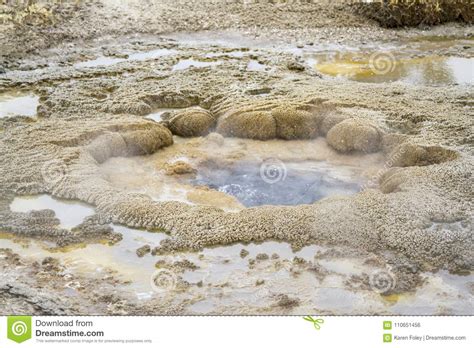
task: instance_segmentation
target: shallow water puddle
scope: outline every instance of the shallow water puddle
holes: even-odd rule
[[[183,276],[183,279],[189,282],[194,283],[201,281],[213,283],[221,283],[226,282],[237,274],[241,274],[248,271],[248,265],[249,259],[256,259],[259,255],[269,259],[274,258],[291,260],[295,257],[299,257],[307,261],[313,261],[316,252],[326,250],[324,247],[314,245],[305,247],[300,250],[295,252],[288,243],[272,241],[268,241],[260,244],[253,243],[245,245],[240,243],[222,247],[206,248],[200,253],[203,257],[196,256],[195,254],[188,254],[186,257],[202,267],[194,271],[186,271]],[[241,255],[242,250],[246,251],[245,256]]]
[[[314,55],[309,62],[320,72],[324,74],[336,77],[344,77],[355,81],[380,83],[385,82],[401,81],[412,84],[427,85],[470,84],[474,83],[474,58],[428,56],[421,58],[408,58],[398,57],[397,54],[384,54],[338,53],[333,53],[318,54]]]
[[[154,246],[158,245],[160,241],[166,238],[165,233],[149,232],[145,230],[134,229],[118,225],[111,225],[115,232],[123,234],[123,240],[112,246],[104,244],[82,244],[59,248],[52,248],[44,243],[25,238],[15,238],[11,235],[5,234],[0,234],[0,247],[9,248],[23,256],[40,261],[46,257],[58,258],[72,271],[85,275],[91,272],[100,272],[104,270],[111,270],[117,273],[119,279],[132,282],[131,289],[138,294],[145,292],[151,292],[150,278],[155,269],[154,264],[157,260],[148,254],[141,258],[136,255],[136,249],[146,244]]]
[[[270,241],[259,244],[238,244],[213,248],[206,248],[198,253],[188,252],[156,257],[148,254],[140,258],[136,255],[136,249],[148,243],[152,248],[167,236],[162,233],[153,233],[143,230],[139,230],[116,225],[112,225],[114,230],[123,234],[123,240],[112,246],[95,244],[63,248],[56,250],[46,248],[41,243],[31,240],[25,246],[24,241],[0,235],[0,247],[9,248],[23,256],[39,261],[47,257],[57,258],[67,266],[69,271],[84,275],[93,272],[99,274],[105,271],[112,271],[117,279],[132,282],[124,288],[133,292],[138,300],[146,300],[156,296],[163,296],[167,293],[153,291],[152,278],[157,270],[155,263],[159,260],[164,260],[169,264],[178,261],[189,260],[197,266],[198,270],[188,270],[183,273],[169,273],[176,277],[182,277],[184,281],[189,282],[192,287],[185,296],[194,295],[202,291],[207,300],[200,301],[188,308],[194,312],[204,313],[212,311],[214,307],[225,303],[230,306],[239,304],[243,305],[266,306],[271,299],[272,293],[284,292],[294,287],[294,282],[288,285],[288,279],[291,275],[291,264],[288,260],[299,257],[307,261],[313,261],[317,252],[326,250],[326,248],[317,246],[308,246],[294,253],[287,243]],[[311,273],[303,273],[296,282],[308,293],[313,291],[316,284]],[[273,263],[276,254],[283,265],[281,269],[275,271]],[[258,259],[254,267],[249,267],[249,259]],[[257,280],[269,285],[254,288]],[[243,248],[249,253],[243,257],[239,254]],[[333,280],[330,286],[336,286]],[[264,259],[261,255],[268,255]],[[272,289],[273,284],[278,287]],[[338,286],[343,286],[341,281]]]
[[[200,68],[213,66],[218,65],[222,63],[221,61],[201,61],[193,59],[183,59],[185,60],[181,60],[172,67],[172,71],[176,71],[183,70],[193,67],[196,68]]]
[[[145,116],[145,118],[150,119],[156,122],[160,122],[163,121],[162,118],[163,114],[167,112],[171,112],[179,109],[176,108],[161,108],[154,111],[154,112]]]
[[[360,190],[362,182],[361,178],[354,178],[349,168],[331,166],[326,162],[307,162],[298,163],[284,163],[280,162],[270,163],[243,163],[234,166],[220,167],[199,167],[197,177],[191,181],[195,185],[204,185],[235,197],[247,207],[263,205],[286,205],[309,204],[328,196],[339,194],[353,194]]]
[[[16,197],[13,201],[10,206],[11,211],[16,212],[21,212],[25,213],[34,210],[39,210],[50,209],[54,211],[56,216],[60,221],[62,228],[72,228],[82,223],[86,217],[94,214],[95,210],[90,206],[80,202],[58,199],[54,198],[49,195],[43,194],[44,195],[30,196]]]
[[[350,259],[338,259],[334,260],[319,260],[318,263],[326,269],[332,272],[349,275],[356,274],[363,272],[366,268],[366,266],[356,260]]]
[[[115,57],[101,56],[95,59],[77,63],[73,65],[78,68],[85,67],[89,67],[108,66],[127,61],[141,61],[150,60],[169,55],[176,53],[176,51],[171,49],[157,49],[149,51],[133,53],[128,56],[128,58],[121,58]]]
[[[312,245],[294,253],[288,243],[271,241],[260,244],[239,244],[205,249],[198,253],[187,252],[155,257],[149,254],[139,258],[135,250],[145,244],[155,247],[167,236],[163,233],[156,233],[111,224],[115,231],[123,234],[123,240],[112,246],[95,244],[63,248],[56,250],[45,248],[43,243],[23,238],[16,238],[0,233],[0,248],[9,248],[25,257],[40,261],[47,257],[58,258],[68,267],[68,271],[84,275],[91,273],[101,274],[111,270],[117,279],[132,282],[128,285],[116,285],[133,292],[138,300],[147,300],[167,293],[155,292],[152,286],[153,276],[157,270],[155,263],[159,260],[165,260],[168,264],[178,261],[189,260],[199,268],[181,273],[171,273],[189,283],[191,287],[184,293],[176,293],[170,289],[170,294],[177,297],[202,298],[188,307],[191,312],[205,314],[227,306],[233,314],[237,308],[267,308],[275,302],[274,296],[283,293],[299,299],[301,303],[297,310],[301,312],[314,307],[333,313],[361,313],[369,306],[374,310],[396,313],[440,314],[440,310],[466,314],[472,313],[472,306],[466,306],[466,298],[471,298],[469,287],[474,277],[453,275],[443,271],[435,274],[425,273],[427,280],[414,294],[397,295],[395,300],[386,298],[369,289],[351,290],[344,284],[353,274],[370,274],[375,270],[362,259],[340,256],[322,256],[329,250],[325,247]],[[318,263],[326,273],[322,279],[315,276],[312,270],[293,272],[294,263],[288,262],[295,257]],[[242,256],[241,249],[249,253]],[[250,260],[256,260],[250,267]]]
[[[413,294],[408,294],[404,296],[399,296],[398,301],[390,308],[395,312],[403,313],[406,315],[418,315],[421,313],[434,313],[444,315],[451,315],[455,313],[459,315],[471,315],[474,310],[474,304],[472,292],[472,287],[474,283],[474,274],[463,276],[455,275],[443,270],[436,273],[425,273],[426,280],[424,285]]]
[[[182,275],[184,280],[194,283],[201,281],[216,283],[225,282],[237,274],[242,274],[248,270],[248,259],[263,253],[270,255],[277,253],[281,258],[293,259],[296,255],[308,261],[312,260],[315,253],[325,248],[314,246],[306,247],[297,252],[293,252],[289,244],[281,242],[267,242],[260,244],[251,244],[247,245],[239,244],[214,248],[206,248],[201,253],[180,252],[165,256],[155,257],[149,254],[139,258],[136,254],[136,250],[146,244],[150,245],[152,248],[159,245],[160,241],[168,237],[165,233],[142,230],[111,224],[112,228],[123,235],[123,240],[112,246],[101,244],[84,244],[56,249],[48,248],[46,244],[35,240],[24,238],[13,238],[13,235],[5,234],[0,234],[0,247],[9,248],[23,256],[30,257],[40,261],[46,257],[54,257],[59,259],[63,262],[73,271],[83,274],[105,270],[112,270],[116,272],[119,279],[131,281],[130,288],[138,297],[143,299],[151,297],[154,293],[151,284],[152,275],[156,271],[155,264],[160,258],[170,262],[188,260],[199,266],[199,270],[187,271]],[[248,250],[248,255],[244,258],[239,255],[242,249]]]
[[[0,94],[0,118],[4,117],[8,117],[17,115],[35,117],[37,112],[37,107],[39,104],[39,97],[31,93],[26,93],[17,91]]]
[[[81,62],[74,64],[74,67],[80,68],[87,67],[91,67],[108,66],[123,62],[127,60],[125,58],[121,58],[111,57],[102,56],[95,59],[82,62]]]
[[[386,42],[369,42],[362,46],[340,45],[336,44],[328,45],[317,45],[290,50],[293,54],[300,57],[309,65],[318,71],[329,76],[340,77],[356,81],[377,83],[399,81],[419,85],[474,84],[474,59],[471,54],[467,59],[465,53],[467,49],[472,49],[473,39],[441,36],[421,36],[411,39]]]
[[[316,304],[318,309],[331,312],[334,311],[342,313],[350,313],[358,310],[358,308],[365,308],[371,301],[367,295],[363,293],[357,293],[347,289],[336,287],[321,287],[316,290],[314,294],[314,301]]]
[[[247,70],[252,71],[265,71],[267,67],[266,65],[261,63],[256,60],[250,60],[247,66]]]

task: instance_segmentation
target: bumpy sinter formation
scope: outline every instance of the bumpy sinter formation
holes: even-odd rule
[[[289,80],[286,61],[282,57],[272,73],[246,71],[241,65],[226,61],[211,68],[191,69],[169,73],[177,58],[166,58],[142,64],[141,71],[129,76],[126,71],[138,68],[131,63],[94,74],[65,69],[57,76],[30,78],[18,76],[3,84],[6,89],[23,82],[43,84],[36,92],[42,94],[38,120],[29,124],[21,120],[3,120],[0,136],[0,178],[2,193],[0,217],[0,228],[13,233],[52,239],[60,244],[101,239],[117,240],[117,236],[103,226],[111,222],[137,227],[165,230],[169,235],[154,252],[160,253],[240,242],[258,242],[270,239],[288,241],[296,248],[313,243],[343,244],[372,251],[392,250],[403,254],[426,269],[444,267],[454,270],[472,269],[472,224],[472,147],[467,138],[473,126],[464,104],[468,97],[466,89],[455,87],[442,91],[427,87],[385,86],[382,94],[379,86],[323,80],[313,74],[298,73],[298,79]],[[388,170],[372,180],[380,185],[352,196],[332,197],[313,204],[289,207],[265,206],[230,213],[210,206],[193,206],[175,201],[158,202],[143,194],[127,192],[114,187],[98,170],[100,164],[112,157],[149,155],[173,144],[173,134],[187,137],[204,135],[214,131],[226,137],[238,137],[264,140],[277,138],[286,141],[324,136],[331,147],[344,153],[381,151],[386,154]],[[14,195],[47,192],[59,197],[84,201],[96,207],[97,216],[85,226],[68,231],[62,230],[51,212],[13,213],[8,208]],[[183,108],[178,112],[169,112],[159,124],[142,117],[159,108]],[[86,74],[89,79],[67,81],[72,74]]]

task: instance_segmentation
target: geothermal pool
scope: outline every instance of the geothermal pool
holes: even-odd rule
[[[231,211],[261,205],[294,205],[314,203],[326,197],[355,194],[364,188],[372,176],[382,170],[384,165],[384,157],[381,153],[341,155],[328,146],[324,138],[309,140],[283,141],[279,140],[259,141],[247,139],[226,138],[222,144],[217,145],[212,135],[208,137],[188,139],[175,137],[175,143],[153,155],[141,158],[112,158],[101,165],[101,171],[105,178],[115,186],[134,192],[146,194],[156,201],[177,201],[198,205],[210,205]]]
[[[287,205],[310,204],[328,196],[342,194],[352,194],[358,192],[361,188],[362,178],[354,178],[350,168],[345,167],[339,168],[326,162],[310,162],[294,163],[290,162],[286,164],[276,159],[270,159],[259,163],[239,163],[228,166],[202,166],[198,167],[196,178],[190,181],[194,185],[204,185],[210,188],[235,197],[246,207],[262,205]]]
[[[305,45],[301,48],[249,41],[219,42],[200,34],[204,41],[199,44],[177,38],[172,44],[152,42],[154,49],[117,45],[84,48],[86,54],[60,67],[52,64],[46,69],[5,73],[6,77],[32,79],[42,75],[42,89],[48,104],[30,91],[11,91],[0,94],[0,117],[9,128],[8,117],[35,116],[38,105],[51,107],[58,119],[50,118],[46,130],[98,114],[102,116],[87,125],[91,128],[102,122],[111,122],[110,126],[91,131],[82,129],[72,136],[64,129],[57,130],[51,138],[32,132],[45,146],[31,145],[27,154],[35,159],[51,149],[67,152],[67,169],[79,157],[95,135],[123,131],[127,139],[131,132],[168,124],[168,113],[199,106],[207,111],[213,100],[194,95],[211,87],[217,89],[212,97],[220,98],[221,88],[237,99],[244,96],[250,106],[257,99],[274,103],[300,95],[301,84],[337,83],[320,85],[311,96],[333,102],[346,114],[374,119],[386,132],[408,137],[419,130],[429,140],[431,119],[387,118],[388,112],[396,113],[401,93],[415,95],[410,86],[472,86],[473,59],[458,47],[472,45],[472,39],[445,39],[440,46],[448,51],[457,46],[450,56],[441,54],[435,44],[411,40],[406,42],[369,44],[363,49],[337,45]],[[47,257],[57,258],[68,267],[68,272],[107,278],[111,274],[122,282],[113,290],[128,295],[140,304],[150,300],[167,298],[184,303],[182,313],[200,314],[299,313],[315,311],[330,314],[468,314],[472,313],[472,275],[451,274],[446,271],[421,272],[419,282],[408,291],[387,294],[371,287],[373,278],[380,274],[391,276],[394,265],[390,263],[391,250],[378,250],[378,254],[339,245],[316,243],[298,249],[288,242],[268,238],[263,242],[234,242],[240,226],[221,245],[197,250],[180,250],[162,254],[153,252],[171,237],[181,236],[182,230],[134,228],[136,219],[132,219],[129,227],[115,222],[105,224],[124,237],[112,245],[103,240],[57,247],[54,242],[0,231],[0,247],[10,249],[29,260],[40,263]],[[186,204],[188,210],[210,214],[219,209],[231,221],[239,213],[248,214],[259,209],[313,209],[317,212],[327,202],[335,202],[328,214],[345,217],[338,208],[338,200],[363,196],[367,189],[379,189],[378,180],[387,170],[387,153],[340,153],[329,147],[323,135],[311,140],[291,140],[273,139],[264,141],[223,137],[213,128],[201,137],[173,136],[173,144],[142,155],[114,156],[101,163],[92,163],[86,174],[96,175],[87,185],[107,188],[122,195],[142,195],[155,204],[171,203],[170,207]],[[62,199],[35,187],[37,195],[16,195],[8,205],[9,212],[26,217],[33,211],[52,210],[59,221],[58,226],[70,232],[87,218],[99,213],[103,197],[98,197],[96,207],[77,200]],[[413,219],[422,236],[464,231],[469,226],[454,222],[433,222],[425,217]],[[383,111],[363,98],[363,89],[380,92],[373,85],[382,84],[400,86],[390,92],[386,99],[396,101]],[[371,69],[374,46],[379,46],[389,59],[388,72],[379,75]],[[156,292],[155,278],[164,270],[171,273],[172,288]],[[393,208],[384,191],[382,205],[374,208],[374,215],[388,216]],[[355,214],[340,224],[365,217],[365,205],[354,204]],[[79,297],[81,284],[67,283],[68,295]],[[220,85],[216,76],[233,76],[235,85]],[[328,86],[336,91],[339,81],[346,90],[335,95],[327,94]],[[201,231],[204,243],[214,238],[213,231],[208,233]],[[297,72],[288,68],[288,61],[298,61]],[[48,90],[48,80],[65,82]],[[403,196],[413,187],[394,192],[393,196]],[[175,220],[188,218],[177,209]],[[323,76],[310,81],[308,76],[317,72]],[[252,231],[257,237],[261,232],[258,223]],[[456,102],[467,107],[469,101],[460,98]],[[139,105],[135,108],[114,108],[118,106]],[[24,141],[18,131],[14,141]],[[361,98],[352,103],[352,93]],[[369,233],[373,233],[377,226],[371,226]],[[333,226],[337,235],[339,226]]]

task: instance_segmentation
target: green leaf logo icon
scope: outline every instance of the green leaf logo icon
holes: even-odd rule
[[[7,319],[7,324],[8,329],[7,334],[8,339],[18,343],[21,343],[28,340],[32,337],[32,320],[30,316],[12,316]]]

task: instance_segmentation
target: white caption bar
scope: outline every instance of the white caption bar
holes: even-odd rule
[[[305,319],[301,317],[31,317],[31,326],[27,320],[22,324],[15,324],[15,318],[0,317],[0,347],[18,347],[17,339],[22,341],[20,347],[54,347],[79,346],[98,347],[111,346],[170,347],[174,346],[185,347],[204,346],[208,348],[217,347],[308,347],[308,343],[315,347],[339,346],[344,347],[455,347],[473,346],[472,317],[324,317],[312,316]],[[21,321],[25,317],[17,317]],[[16,330],[17,337],[12,329]]]

